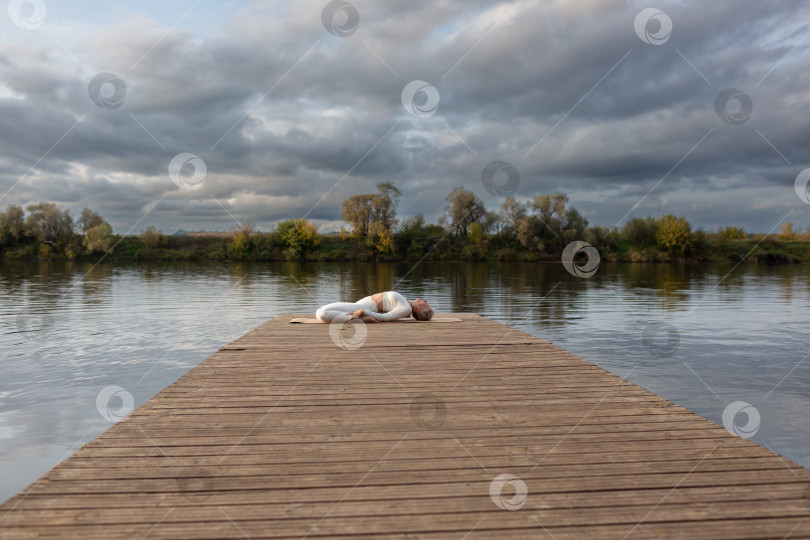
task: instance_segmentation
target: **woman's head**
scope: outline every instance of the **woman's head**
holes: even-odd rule
[[[415,299],[417,300],[411,302],[412,311],[412,315],[416,320],[423,321],[430,321],[435,312],[432,307],[428,304],[426,300],[419,298]]]

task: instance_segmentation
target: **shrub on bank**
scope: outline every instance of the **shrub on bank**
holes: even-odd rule
[[[657,229],[656,238],[658,246],[672,256],[680,258],[685,257],[690,255],[695,244],[695,237],[691,230],[691,226],[684,217],[680,217],[672,215],[667,215],[660,218],[657,223]]]

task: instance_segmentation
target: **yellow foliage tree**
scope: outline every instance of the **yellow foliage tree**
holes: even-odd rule
[[[234,231],[232,241],[230,247],[230,253],[232,257],[240,259],[245,255],[246,255],[252,246],[255,232],[255,225],[251,220],[239,225],[239,228]]]
[[[796,239],[797,235],[792,222],[787,222],[782,225],[778,238],[784,241],[791,241]]]
[[[162,242],[163,238],[162,231],[154,227],[155,226],[150,226],[141,233],[139,237],[144,247],[148,250],[158,246]]]
[[[659,218],[656,237],[658,246],[666,251],[671,255],[680,257],[688,255],[692,249],[694,244],[694,234],[692,233],[691,226],[684,217],[679,217],[672,215],[667,215]]]
[[[98,252],[105,253],[109,251],[112,237],[112,228],[106,221],[99,225],[85,229],[83,244],[86,250],[90,253],[94,253]]]
[[[375,249],[380,253],[387,254],[392,254],[394,250],[394,243],[392,234],[383,222],[378,221],[371,224],[368,235],[366,238],[366,245]]]

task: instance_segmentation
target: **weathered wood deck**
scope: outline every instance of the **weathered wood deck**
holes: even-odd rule
[[[365,343],[357,350],[342,350],[331,340],[328,325],[291,325],[287,314],[270,321],[228,345],[0,507],[0,538],[280,538],[325,537],[479,539],[506,538],[797,538],[810,536],[807,490],[810,472],[708,421],[547,342],[477,316],[461,315],[463,322],[443,324],[403,323],[368,325]],[[506,472],[518,479],[492,498],[493,479]],[[495,504],[521,503],[516,488],[522,481],[528,490],[521,508],[510,512]]]

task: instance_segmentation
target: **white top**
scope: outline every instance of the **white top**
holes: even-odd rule
[[[396,291],[387,291],[382,293],[382,303],[383,313],[376,312],[377,306],[370,295],[356,302],[364,310],[365,314],[370,316],[379,321],[391,321],[407,317],[411,315],[412,309],[406,298]]]

